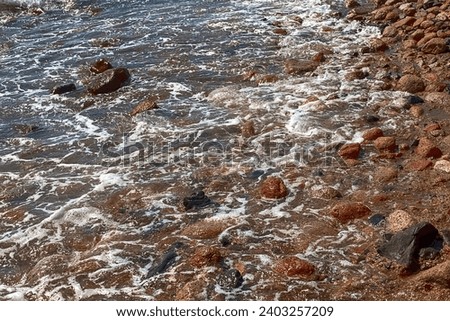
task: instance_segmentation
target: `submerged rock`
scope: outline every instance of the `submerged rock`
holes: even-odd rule
[[[75,84],[71,83],[69,84],[68,84],[57,86],[52,89],[52,94],[58,94],[58,95],[73,91],[77,90]]]
[[[213,203],[212,202],[208,197],[207,197],[203,191],[196,191],[198,192],[194,192],[191,196],[187,197],[184,198],[182,202],[185,210],[187,211],[191,209],[195,209],[205,207]]]
[[[407,269],[413,271],[419,268],[418,262],[420,250],[424,248],[433,247],[439,247],[439,243],[442,243],[438,230],[431,224],[427,222],[421,222],[410,227],[393,235],[391,239],[380,246],[378,250],[379,253],[384,256],[399,263]]]
[[[131,77],[128,69],[124,68],[116,68],[107,70],[97,75],[90,80],[87,86],[88,92],[94,95],[110,93],[115,91],[129,83]]]
[[[319,65],[319,63],[315,61],[305,60],[301,60],[289,59],[285,61],[285,67],[286,73],[296,75],[302,75],[308,72],[311,72],[315,70]]]

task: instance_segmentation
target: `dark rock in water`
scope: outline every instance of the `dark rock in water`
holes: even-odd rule
[[[212,202],[208,197],[207,197],[203,191],[198,191],[193,193],[190,197],[185,197],[183,200],[183,205],[186,211],[192,209],[205,207],[213,203]]]
[[[98,74],[102,73],[107,70],[112,69],[113,67],[110,62],[104,59],[99,59],[101,60],[97,60],[90,68],[90,71],[96,74]]]
[[[421,98],[415,95],[411,95],[406,98],[406,103],[411,105],[420,104],[424,103],[424,100]]]
[[[57,86],[52,89],[52,94],[58,94],[58,95],[73,91],[77,90],[75,84],[71,83],[70,84],[60,85],[62,86]]]
[[[421,222],[405,230],[393,235],[391,239],[379,247],[378,252],[382,255],[392,260],[396,261],[411,271],[417,270],[419,267],[418,260],[421,249],[431,247],[438,247],[440,242],[439,241],[441,238],[437,229],[431,224],[427,222]]]
[[[29,133],[37,131],[39,128],[39,127],[35,125],[19,124],[14,124],[13,127],[14,130],[21,134],[29,134]]]
[[[249,174],[249,178],[252,179],[257,179],[261,177],[261,176],[265,174],[265,171],[263,170],[257,170],[253,171],[253,172]]]
[[[165,254],[161,257],[160,261],[152,266],[149,270],[147,274],[147,278],[149,278],[155,276],[155,275],[163,273],[177,261],[178,255],[176,250],[182,246],[183,244],[180,242],[176,242],[178,243],[173,244]]]
[[[374,226],[378,226],[383,222],[385,221],[385,216],[384,216],[380,214],[375,214],[369,218],[369,223]]]
[[[368,123],[372,123],[377,122],[381,119],[377,116],[373,115],[367,115],[365,119]]]
[[[131,77],[128,69],[124,68],[116,68],[107,70],[97,75],[90,80],[87,86],[88,92],[94,95],[109,93],[113,92],[126,85],[130,82]]]
[[[219,285],[224,288],[229,290],[233,289],[238,288],[243,284],[243,278],[240,272],[236,269],[228,269],[230,270],[226,270],[223,274],[219,276],[218,281]]]

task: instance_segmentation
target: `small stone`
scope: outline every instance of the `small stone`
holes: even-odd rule
[[[287,30],[286,30],[282,28],[277,28],[272,31],[275,33],[281,35],[286,35],[288,34]]]
[[[330,214],[337,219],[340,223],[347,223],[352,220],[361,218],[366,217],[370,215],[371,211],[368,207],[361,203],[353,202],[339,202],[330,210]]]
[[[424,103],[424,100],[418,96],[414,95],[411,95],[406,98],[406,103],[410,105],[420,104]]]
[[[60,95],[69,92],[77,90],[75,84],[71,83],[70,84],[60,85],[62,86],[57,86],[52,89],[52,94],[56,94]]]
[[[371,49],[375,52],[384,51],[386,51],[388,48],[388,46],[383,40],[379,39],[373,39],[370,44]]]
[[[367,115],[365,118],[366,122],[371,123],[377,122],[381,119],[378,116],[374,115]]]
[[[429,139],[425,137],[419,140],[419,143],[416,149],[416,154],[422,157],[427,158],[439,158],[443,155],[440,149],[434,145],[434,143]]]
[[[326,199],[331,200],[329,199],[341,198],[342,196],[342,194],[337,190],[331,187],[325,187],[315,190],[313,190],[311,194],[312,194],[313,197]]]
[[[279,77],[275,75],[269,74],[268,75],[264,75],[257,78],[256,82],[259,84],[272,83],[277,82],[279,79]]]
[[[279,199],[283,198],[287,196],[289,192],[282,179],[277,177],[273,176],[269,177],[261,184],[260,191],[261,196],[268,199]]]
[[[196,249],[193,255],[188,261],[191,265],[197,268],[199,268],[207,266],[213,266],[218,265],[218,263],[222,261],[223,258],[219,249],[212,247],[205,246]]]
[[[319,63],[313,61],[305,60],[301,60],[289,59],[285,61],[285,69],[286,73],[296,75],[302,75],[308,72],[311,72],[315,70],[319,65]]]
[[[407,74],[407,75],[402,76],[399,80],[397,84],[397,89],[401,91],[409,92],[410,93],[414,93],[421,92],[425,90],[425,85],[424,81],[420,78],[414,75]]]
[[[427,159],[420,159],[416,160],[411,160],[406,164],[405,169],[409,171],[422,171],[426,169],[431,167],[433,165],[432,161],[431,161]]]
[[[130,112],[130,116],[134,116],[140,113],[150,110],[157,109],[159,108],[157,104],[156,103],[156,99],[153,97],[149,97],[140,103]]]
[[[107,70],[99,74],[92,78],[87,86],[87,91],[93,95],[104,94],[113,92],[126,85],[130,82],[131,77],[129,71],[125,68],[116,68]]]
[[[368,75],[368,73],[362,70],[356,70],[349,72],[345,75],[345,79],[348,81],[358,80],[359,79],[363,79],[367,77]]]
[[[413,105],[415,106],[411,106],[410,110],[410,114],[414,117],[416,118],[420,118],[424,113],[424,111],[422,107],[417,105]]]
[[[110,62],[104,59],[101,59],[97,61],[90,67],[90,71],[96,74],[100,74],[109,69],[112,69],[113,67]]]
[[[254,126],[254,122],[251,120],[244,122],[241,127],[241,133],[243,137],[251,137],[256,135],[256,132]]]
[[[357,159],[359,156],[361,149],[361,145],[358,143],[349,143],[351,144],[346,144],[341,147],[338,153],[339,155],[340,156],[345,159]]]
[[[347,0],[345,1],[345,5],[348,9],[352,9],[360,6],[361,5],[357,2],[359,1],[353,0]]]
[[[380,128],[376,127],[365,131],[362,135],[365,141],[373,141],[380,137],[383,137],[383,132]]]
[[[403,210],[397,210],[393,212],[386,218],[386,227],[388,231],[388,232],[395,233],[402,231],[411,226],[415,223],[413,219],[409,213]]]
[[[385,220],[385,216],[384,216],[380,214],[375,214],[369,218],[369,223],[374,226],[380,226]]]
[[[319,52],[312,57],[312,61],[316,62],[318,63],[323,62],[327,59],[325,59],[325,55],[324,52]]]
[[[208,197],[207,197],[203,191],[198,191],[193,193],[190,197],[185,197],[182,202],[185,210],[187,211],[193,209],[197,209],[205,207],[213,203],[212,202]]]
[[[396,147],[396,142],[395,137],[387,136],[388,137],[384,136],[382,137],[378,137],[374,142],[374,146],[381,152],[389,151],[390,152],[394,152],[397,146]]]
[[[181,234],[190,238],[197,239],[212,239],[217,237],[226,229],[233,223],[222,220],[202,220],[200,221],[189,225],[183,230],[182,230]]]
[[[432,123],[428,125],[424,128],[424,131],[428,132],[432,132],[438,130],[442,129],[441,128],[439,124],[435,123]]]
[[[238,288],[242,285],[244,280],[243,279],[241,272],[236,269],[229,269],[219,276],[218,280],[218,284],[223,288],[230,290]]]
[[[294,256],[290,256],[282,259],[277,262],[274,267],[274,271],[279,274],[284,275],[290,277],[309,277],[314,274],[316,268],[312,264],[306,261]]]
[[[381,167],[375,172],[374,177],[374,179],[379,182],[388,182],[398,177],[398,172],[396,168],[392,167]]]
[[[435,55],[445,53],[449,50],[449,47],[446,40],[442,38],[434,38],[429,40],[426,44],[421,47],[422,52]]]
[[[446,160],[439,160],[435,162],[434,169],[437,170],[443,171],[447,173],[450,173],[450,161]]]

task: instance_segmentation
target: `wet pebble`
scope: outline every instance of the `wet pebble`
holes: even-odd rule
[[[340,202],[331,208],[330,212],[331,216],[335,217],[339,222],[343,223],[347,223],[352,220],[361,218],[366,217],[370,215],[371,211],[368,207],[361,203],[357,202]]]
[[[388,151],[391,152],[395,151],[396,147],[396,141],[395,137],[388,137],[382,136],[384,137],[379,137],[374,141],[374,145],[380,152],[384,152]]]
[[[68,84],[57,86],[52,89],[52,94],[55,94],[60,95],[66,93],[71,92],[76,90],[76,85],[72,83]]]
[[[295,256],[290,256],[292,257],[287,257],[277,261],[274,267],[274,271],[279,274],[284,275],[290,277],[309,277],[314,274],[315,270],[315,266],[310,263]]]
[[[286,197],[289,193],[289,192],[286,186],[281,178],[273,176],[270,176],[272,177],[268,177],[265,181],[264,180],[260,187],[260,194],[263,198],[272,199],[280,199]]]
[[[339,155],[340,156],[345,159],[357,159],[359,156],[361,149],[361,145],[358,143],[349,143],[351,144],[346,144],[344,145],[340,148],[338,153]]]
[[[441,150],[437,147],[435,145],[431,140],[425,137],[424,137],[419,140],[419,143],[415,151],[417,155],[418,155],[425,158],[438,158],[442,156],[442,154]]]
[[[383,131],[379,128],[377,127],[366,130],[362,135],[362,137],[363,137],[365,141],[373,141],[380,137],[384,136]]]

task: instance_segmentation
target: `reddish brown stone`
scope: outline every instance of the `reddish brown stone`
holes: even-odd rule
[[[260,188],[260,193],[262,197],[272,199],[279,199],[283,198],[287,196],[289,192],[282,179],[275,177],[271,176],[266,179],[262,184]]]
[[[301,75],[305,74],[305,73],[314,71],[319,65],[320,64],[314,61],[289,59],[285,61],[285,69],[287,74]]]
[[[204,246],[206,247],[201,247],[197,249],[196,250],[192,257],[189,259],[189,263],[193,266],[199,268],[207,266],[214,266],[218,264],[222,259],[222,256],[220,250],[216,248],[212,247],[208,247]]]
[[[383,132],[380,128],[376,127],[365,131],[362,136],[363,137],[365,141],[371,141],[375,140],[380,137],[383,137]]]
[[[268,83],[273,83],[278,81],[279,79],[279,77],[275,75],[269,74],[267,75],[265,75],[258,77],[259,78],[255,81],[259,84]]]
[[[316,268],[312,264],[304,260],[298,258],[294,256],[290,256],[282,259],[277,262],[274,267],[274,271],[279,274],[284,275],[290,277],[308,277],[314,274]]]
[[[415,93],[419,92],[424,91],[425,87],[425,85],[422,79],[416,76],[408,74],[401,77],[398,82],[397,85],[398,90],[407,92],[411,93]]]
[[[409,111],[412,116],[418,118],[420,118],[424,113],[424,111],[422,107],[417,105],[413,105],[415,106],[411,106],[410,111]]]
[[[130,112],[130,116],[134,116],[140,113],[150,110],[159,108],[157,104],[156,103],[156,98],[152,97],[149,97],[140,103]]]
[[[313,61],[318,63],[326,61],[325,60],[325,54],[323,52],[319,52],[312,57],[312,61]]]
[[[340,223],[347,223],[352,220],[361,218],[366,217],[372,212],[368,207],[361,203],[353,202],[339,202],[330,210],[330,214],[337,219]]]
[[[395,151],[396,147],[396,142],[395,137],[390,137],[392,136],[386,137],[382,136],[384,137],[378,137],[374,142],[374,146],[381,152],[389,151],[391,152]]]
[[[254,122],[251,120],[249,120],[242,124],[241,130],[242,136],[247,137],[255,136],[256,134],[256,132],[254,126]]]
[[[109,69],[112,69],[113,67],[110,63],[110,62],[104,59],[101,59],[97,61],[90,67],[90,71],[97,74],[101,73]]]
[[[285,29],[281,28],[277,28],[272,31],[275,33],[281,35],[287,35],[288,33]]]
[[[110,93],[115,91],[129,83],[131,77],[129,71],[125,68],[116,68],[114,69],[109,69],[99,74],[92,78],[87,86],[87,91],[94,95]]]
[[[431,157],[432,158],[438,158],[442,156],[442,151],[437,147],[434,144],[431,140],[425,137],[421,138],[415,152],[420,156],[427,158]]]
[[[421,47],[422,52],[430,54],[439,54],[446,53],[448,50],[448,46],[446,40],[442,38],[433,38]]]
[[[181,233],[183,235],[195,239],[211,239],[215,238],[227,228],[234,223],[232,222],[221,220],[202,220],[187,226]]]
[[[373,51],[384,51],[388,49],[388,46],[383,40],[379,39],[373,39],[370,44],[370,48],[371,47]]]
[[[374,175],[374,179],[377,181],[382,182],[388,182],[394,179],[398,176],[398,170],[392,167],[381,167],[379,168],[378,168]]]
[[[361,145],[358,143],[349,143],[351,144],[346,144],[341,147],[338,153],[339,155],[340,156],[345,159],[357,159],[361,150]]]
[[[433,163],[430,160],[426,159],[420,159],[418,160],[411,160],[406,164],[405,169],[409,171],[422,171],[426,169],[431,167]]]
[[[428,125],[423,129],[427,132],[431,132],[434,131],[439,130],[441,129],[440,125],[436,123],[433,123]]]
[[[361,70],[356,70],[349,72],[345,75],[345,79],[348,81],[351,81],[359,79],[363,79],[367,77],[368,75],[368,73]]]

